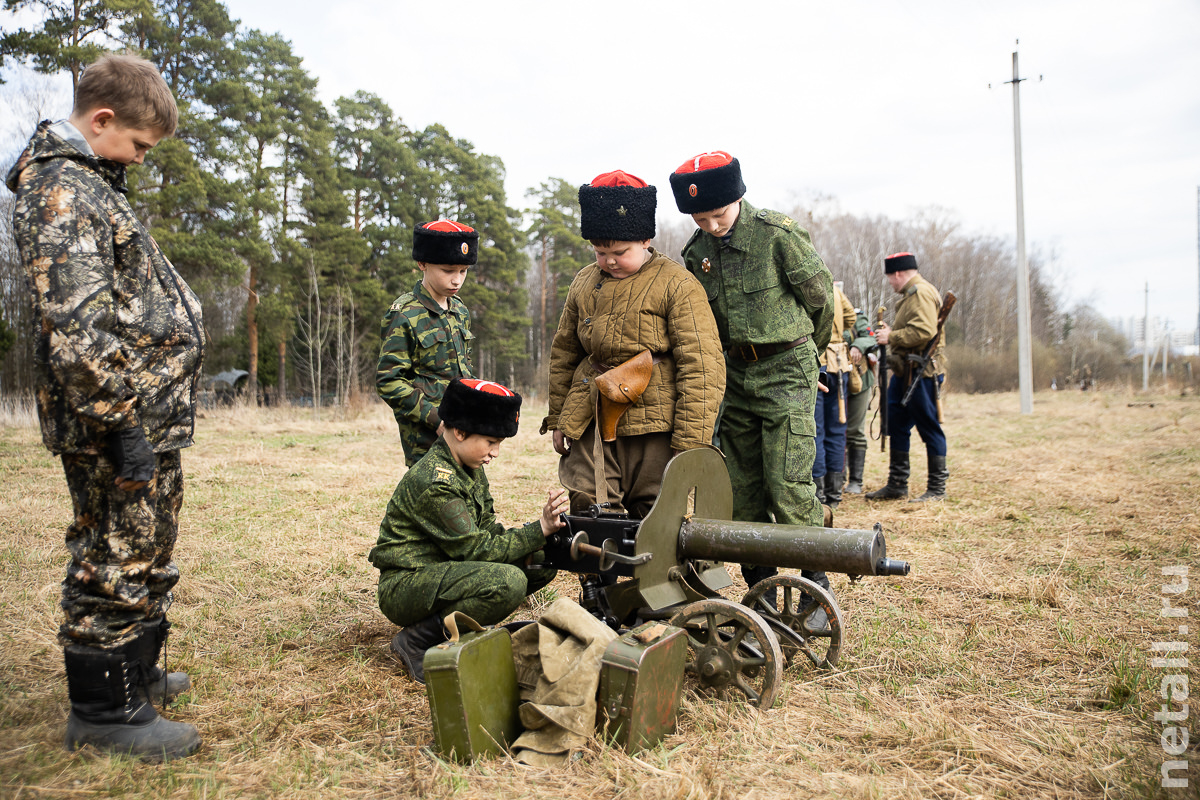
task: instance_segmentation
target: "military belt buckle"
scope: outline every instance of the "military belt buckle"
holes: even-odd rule
[[[759,359],[753,343],[748,345],[742,346],[741,350],[743,359],[744,360],[751,363],[759,361]],[[749,348],[749,352],[751,357],[747,357],[746,352],[747,347]]]

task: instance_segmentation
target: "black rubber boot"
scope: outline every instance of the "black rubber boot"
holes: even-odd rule
[[[910,461],[908,452],[899,452],[893,449],[890,454],[889,475],[887,485],[863,496],[868,500],[895,500],[907,498],[908,493],[908,480],[910,472]]]
[[[852,494],[861,494],[863,490],[862,478],[865,464],[866,450],[853,449],[847,451],[847,466],[849,477],[844,489],[845,493]]]
[[[439,615],[431,615],[403,629],[392,638],[391,649],[400,659],[414,680],[421,684],[425,684],[423,662],[426,651],[430,648],[448,640]]]
[[[162,707],[175,699],[181,694],[191,689],[190,677],[186,673],[180,672],[167,673],[158,663],[168,636],[171,624],[164,616],[143,623],[143,628],[154,643],[154,652],[148,677],[147,691],[152,702]]]
[[[825,504],[829,506],[831,509],[836,510],[842,498],[843,487],[845,476],[843,472],[836,472],[834,473],[828,473],[825,477],[825,491],[826,499]]]
[[[946,463],[946,456],[928,455],[928,475],[926,492],[919,497],[913,498],[910,502],[942,501],[946,496],[945,490],[948,477],[948,471]]]
[[[817,500],[822,504],[826,504],[826,483],[827,475],[813,478]]]
[[[153,637],[145,633],[117,650],[106,650],[80,645],[67,645],[64,655],[71,706],[64,744],[69,751],[88,744],[107,752],[127,754],[151,761],[161,761],[184,757],[194,752],[200,745],[199,733],[193,725],[169,721],[159,715],[150,701],[147,691],[147,679],[155,648]]]

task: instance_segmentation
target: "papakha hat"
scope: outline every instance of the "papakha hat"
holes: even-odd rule
[[[415,261],[430,264],[473,265],[477,262],[479,234],[469,226],[449,220],[442,219],[421,225],[414,230],[412,257]]]
[[[679,211],[686,214],[702,213],[722,208],[740,200],[746,191],[738,160],[722,150],[700,154],[686,161],[670,175],[670,183]]]
[[[906,252],[893,254],[885,257],[884,262],[884,268],[885,274],[890,274],[901,271],[918,269],[917,260],[913,254]]]
[[[445,425],[470,433],[493,437],[509,438],[517,435],[519,424],[519,413],[522,401],[521,396],[501,384],[488,380],[455,378],[448,386],[438,410],[439,417]]]
[[[636,176],[619,170],[599,175],[588,184],[581,185],[579,192],[581,211],[581,233],[583,238],[589,240],[641,241],[653,238],[655,234],[656,188]]]

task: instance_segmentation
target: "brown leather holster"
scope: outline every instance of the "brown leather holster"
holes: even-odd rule
[[[645,350],[621,364],[597,375],[595,381],[598,390],[597,413],[597,427],[602,441],[607,442],[615,441],[617,425],[620,418],[632,405],[638,401],[649,384],[654,364],[657,360],[649,350]]]

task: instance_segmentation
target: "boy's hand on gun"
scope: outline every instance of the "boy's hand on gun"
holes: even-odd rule
[[[544,537],[548,537],[566,525],[559,515],[567,512],[569,508],[569,500],[565,489],[560,488],[550,490],[548,500],[543,509],[540,521],[541,527]]]

